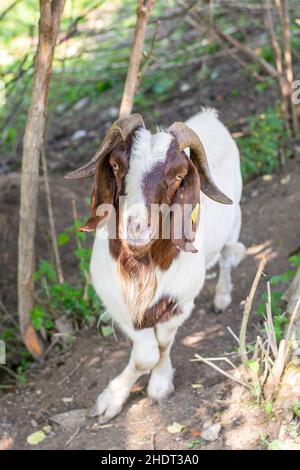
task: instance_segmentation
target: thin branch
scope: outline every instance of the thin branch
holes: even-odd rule
[[[147,23],[154,4],[154,0],[146,0],[145,5],[143,0],[138,0],[137,18],[132,47],[131,50],[128,71],[119,113],[119,117],[122,117],[130,115],[132,110],[134,97],[137,88],[138,78],[146,32]]]
[[[152,39],[149,52],[148,52],[145,63],[144,64],[139,73],[136,88],[136,92],[139,85],[140,83],[142,78],[146,72],[149,67],[149,66],[154,55],[155,46],[160,26],[160,21],[157,21],[154,33]]]
[[[12,4],[7,7],[4,11],[0,13],[0,21],[2,21],[5,17],[17,4],[21,2],[21,0],[15,0]]]
[[[262,274],[267,261],[264,257],[260,262],[258,269],[251,288],[249,295],[246,300],[245,303],[242,321],[240,332],[239,340],[240,344],[240,353],[242,361],[244,366],[247,367],[247,363],[248,359],[246,345],[246,337],[247,327],[252,305],[254,297],[260,278]]]
[[[200,361],[211,367],[217,371],[231,380],[236,382],[245,387],[248,389],[250,389],[249,385],[247,383],[240,380],[235,377],[222,369],[209,360],[205,358],[204,358],[198,354],[195,354],[195,359],[191,359],[192,362],[195,362]]]
[[[48,174],[47,164],[45,150],[43,147],[41,154],[43,172],[47,206],[49,221],[51,237],[54,255],[56,269],[59,283],[61,284],[64,283],[64,278],[62,265],[59,252],[56,232],[54,218],[52,203],[51,197],[51,193]]]

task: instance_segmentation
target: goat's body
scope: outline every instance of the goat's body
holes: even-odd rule
[[[148,392],[152,398],[159,399],[167,395],[173,388],[172,382],[173,372],[169,356],[169,352],[177,329],[192,312],[195,298],[203,286],[207,269],[220,260],[220,274],[214,306],[223,310],[230,302],[231,283],[230,278],[231,267],[237,264],[243,255],[243,246],[237,243],[241,224],[240,201],[242,189],[239,154],[236,144],[225,127],[218,119],[215,111],[208,109],[191,118],[186,122],[200,137],[206,151],[209,166],[216,185],[234,201],[232,205],[219,204],[201,193],[200,220],[194,244],[198,251],[197,253],[180,252],[169,268],[163,271],[156,267],[157,287],[150,305],[155,305],[160,299],[166,297],[175,299],[182,312],[164,323],[159,323],[153,328],[149,328],[139,331],[134,328],[131,309],[125,300],[122,282],[116,261],[110,253],[108,240],[102,236],[101,229],[97,231],[91,262],[91,275],[94,286],[111,316],[131,339],[134,345],[130,361],[125,371],[112,381],[106,390],[99,396],[96,413],[102,415],[105,421],[118,413],[134,382],[143,373],[152,371]]]

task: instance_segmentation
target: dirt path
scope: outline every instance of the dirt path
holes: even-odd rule
[[[242,240],[249,248],[247,257],[234,274],[234,290],[233,303],[225,314],[217,316],[211,311],[215,279],[209,279],[198,301],[193,315],[180,330],[172,352],[173,364],[176,369],[175,380],[176,392],[163,405],[150,405],[143,389],[146,378],[138,383],[122,413],[111,422],[108,427],[100,428],[95,420],[85,420],[78,410],[74,419],[65,421],[63,426],[49,421],[53,415],[71,410],[85,409],[93,403],[97,395],[106,385],[125,365],[129,354],[129,342],[117,331],[118,341],[111,337],[104,339],[98,335],[94,328],[79,335],[70,351],[58,359],[50,359],[32,374],[32,384],[2,397],[0,404],[0,436],[6,433],[13,438],[16,450],[30,448],[25,439],[29,434],[50,423],[52,432],[35,448],[46,449],[150,449],[154,444],[156,449],[186,449],[192,442],[196,448],[209,449],[237,448],[228,437],[234,428],[238,437],[239,425],[238,417],[230,425],[223,427],[217,441],[199,443],[199,434],[205,425],[219,421],[228,404],[232,384],[212,369],[190,360],[196,352],[208,357],[217,356],[235,350],[235,341],[225,328],[229,326],[238,333],[241,315],[241,301],[245,299],[256,271],[257,261],[256,256],[269,246],[275,257],[267,266],[267,275],[281,272],[288,267],[287,256],[299,246],[300,224],[299,216],[300,198],[300,178],[299,165],[294,162],[289,165],[284,173],[274,176],[271,181],[256,180],[246,186],[243,201],[243,221]],[[170,434],[166,428],[175,421],[186,427],[180,433]],[[259,319],[253,315],[250,335],[254,337]],[[257,448],[262,445],[257,438],[251,440],[250,435],[247,447]],[[263,281],[259,288],[257,299],[265,287]],[[202,384],[197,389],[192,384]]]

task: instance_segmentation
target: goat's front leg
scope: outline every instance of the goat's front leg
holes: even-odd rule
[[[153,328],[149,328],[141,331],[134,331],[130,336],[133,342],[133,346],[129,362],[125,368],[116,378],[111,381],[106,388],[98,397],[96,404],[91,411],[91,416],[100,416],[100,422],[104,423],[116,416],[121,410],[130,393],[131,389],[139,377],[144,374],[149,373],[159,360],[159,350],[157,340]]]
[[[158,324],[155,328],[156,335],[159,347],[160,355],[159,361],[152,371],[148,386],[147,392],[150,399],[154,401],[161,401],[174,391],[173,379],[174,371],[170,357],[170,351],[179,325],[172,320],[169,322]]]

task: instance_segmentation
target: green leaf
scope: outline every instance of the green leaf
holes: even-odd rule
[[[184,430],[185,426],[177,422],[173,422],[172,424],[167,427],[167,431],[172,434],[174,434],[182,432]]]
[[[69,242],[70,238],[70,236],[65,232],[61,232],[58,237],[58,245],[61,246],[62,246]]]
[[[296,401],[292,406],[292,410],[295,416],[300,417],[300,401]]]
[[[273,406],[272,403],[266,400],[265,402],[264,400],[263,406],[264,412],[268,415],[272,414],[273,410]]]
[[[106,337],[110,336],[113,332],[113,330],[111,326],[107,325],[103,325],[101,328],[101,332],[104,337]]]
[[[26,442],[30,445],[36,445],[43,441],[46,437],[46,435],[44,431],[37,431],[27,436]]]
[[[258,360],[253,359],[249,359],[251,360],[248,360],[247,365],[250,371],[254,373],[254,374],[258,374],[260,369],[260,365]]]

